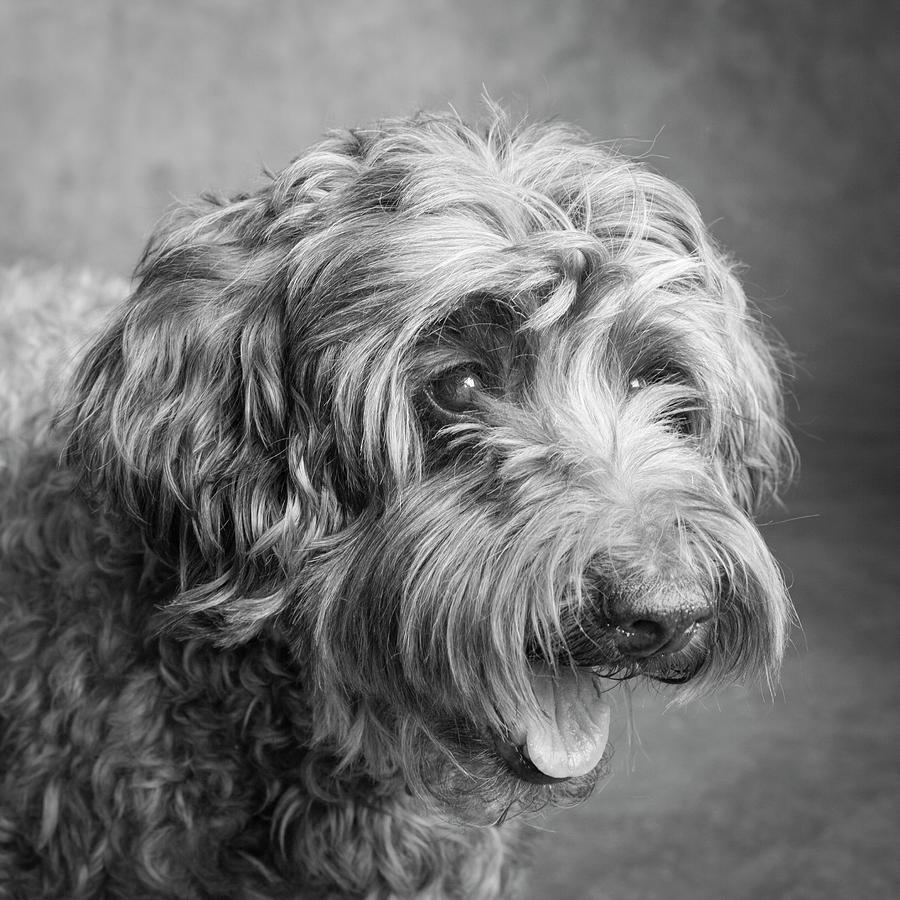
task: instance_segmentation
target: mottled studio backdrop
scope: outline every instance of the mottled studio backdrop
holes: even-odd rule
[[[748,289],[797,353],[798,371],[791,414],[804,460],[802,479],[765,531],[784,562],[804,626],[786,665],[783,694],[772,704],[753,691],[729,691],[716,701],[663,714],[658,700],[636,700],[637,743],[629,753],[620,724],[615,775],[586,807],[541,823],[550,832],[533,878],[533,898],[637,900],[644,898],[867,898],[900,896],[900,718],[898,556],[898,240],[900,236],[899,7],[896,2],[555,0],[449,0],[326,2],[243,0],[0,0],[0,265],[22,261],[128,274],[152,225],[173,197],[253,185],[261,166],[280,167],[327,128],[450,103],[465,116],[478,115],[483,87],[521,112],[573,120],[602,138],[616,138],[693,192],[718,238],[745,262]]]

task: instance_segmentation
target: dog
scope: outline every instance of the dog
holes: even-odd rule
[[[670,181],[564,124],[516,124],[496,109],[476,128],[451,115],[425,114],[331,134],[252,193],[207,197],[173,212],[148,241],[129,296],[89,341],[53,414],[27,357],[8,370],[2,489],[0,898],[490,898],[516,895],[526,867],[529,811],[583,800],[608,768],[611,700],[620,681],[640,678],[686,698],[741,678],[775,682],[793,615],[783,579],[752,518],[784,483],[794,454],[783,417],[781,359],[691,199]],[[42,303],[43,314],[71,344],[116,289],[81,281]]]

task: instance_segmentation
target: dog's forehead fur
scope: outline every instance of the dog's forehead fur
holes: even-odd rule
[[[724,273],[709,266],[708,239],[694,204],[677,187],[564,127],[532,128],[509,132],[497,126],[481,135],[447,119],[424,119],[412,134],[407,125],[395,136],[390,129],[369,135],[365,153],[353,156],[346,137],[339,134],[277,176],[271,194],[286,206],[268,240],[286,227],[295,250],[291,284],[306,293],[311,285],[340,300],[340,306],[362,303],[357,312],[402,338],[442,317],[468,297],[489,294],[528,314],[551,297],[557,300],[545,322],[562,313],[573,299],[570,282],[579,282],[589,270],[599,280],[613,280],[616,265],[630,265],[640,275],[633,285],[633,296],[651,293],[671,284],[692,282],[691,296],[742,304],[742,295],[718,283]],[[327,263],[313,250],[325,243],[330,250]]]

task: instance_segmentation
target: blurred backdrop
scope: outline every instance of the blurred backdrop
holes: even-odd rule
[[[620,722],[613,777],[585,807],[537,822],[548,833],[532,879],[532,898],[867,898],[900,896],[900,714],[898,514],[898,315],[900,212],[900,8],[895,2],[803,0],[639,2],[635,0],[331,0],[129,0],[0,0],[0,265],[23,261],[128,275],[153,224],[173,198],[253,186],[262,166],[281,167],[328,128],[450,104],[465,117],[478,116],[483,89],[519,113],[572,120],[602,139],[614,139],[693,192],[718,238],[744,262],[747,289],[796,353],[797,372],[790,412],[804,467],[785,511],[774,510],[764,531],[786,567],[801,620],[775,702],[750,689],[728,691],[712,702],[666,711],[660,698],[636,696],[631,750]]]

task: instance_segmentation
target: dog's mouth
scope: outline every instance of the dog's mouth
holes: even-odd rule
[[[511,730],[508,739],[497,739],[496,752],[518,778],[534,783],[545,784],[563,781],[591,772],[602,760],[608,741],[611,708],[604,698],[601,683],[589,668],[562,668],[554,672],[548,664],[538,663],[533,666],[532,687],[538,706],[537,711],[527,712]]]
[[[707,626],[697,625],[647,658],[628,659],[615,651],[609,643],[609,629],[597,631],[598,637],[590,638],[582,627],[568,637],[565,650],[561,650],[552,664],[536,649],[529,653],[532,691],[537,702],[537,709],[524,713],[504,737],[495,739],[496,752],[514,775],[527,782],[546,785],[588,774],[602,761],[608,744],[611,710],[605,695],[610,686],[635,677],[643,677],[662,684],[682,685],[696,678],[708,665]]]

